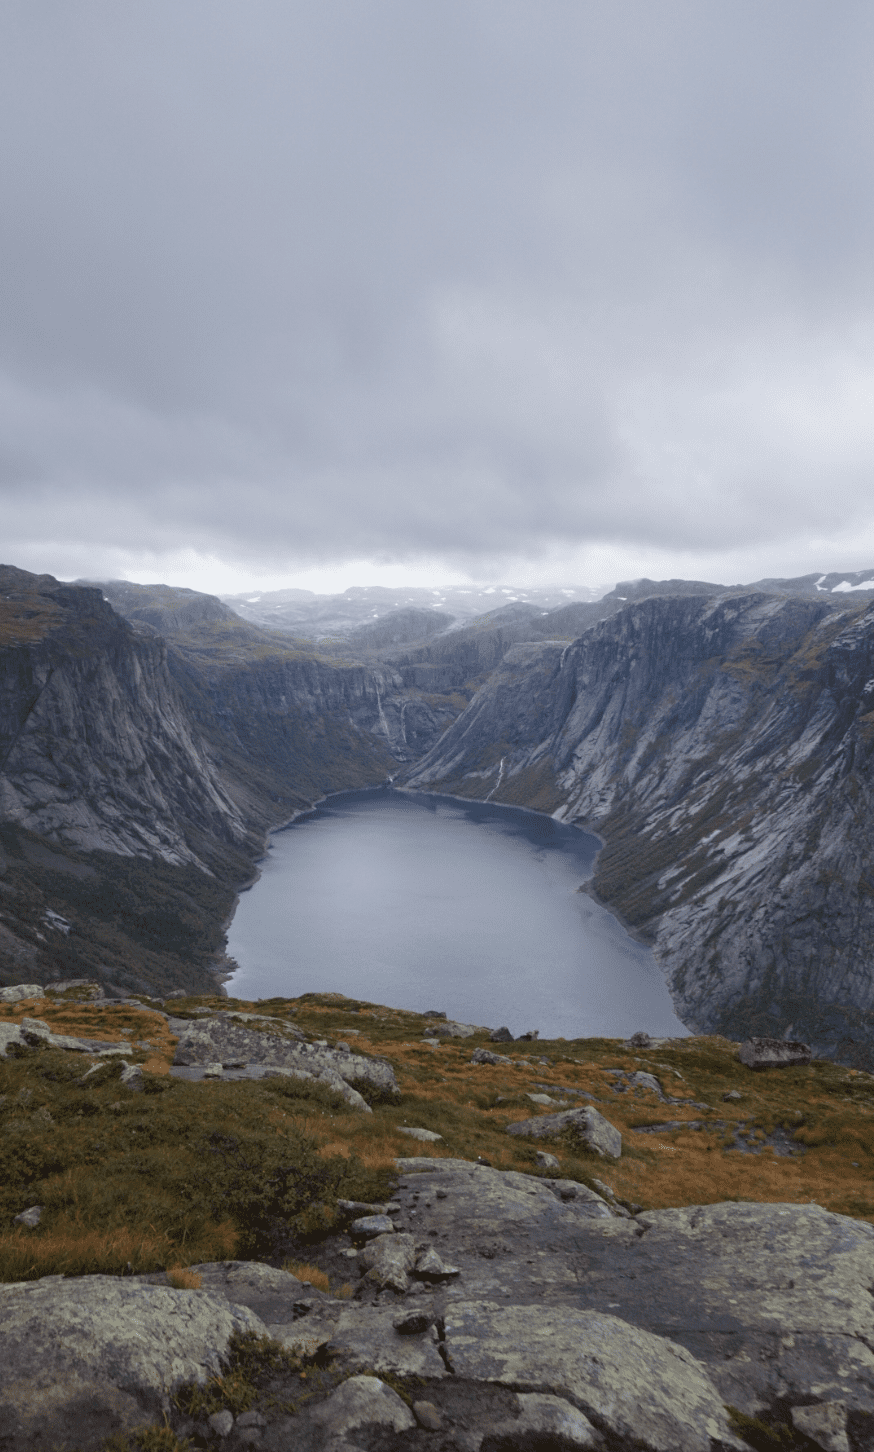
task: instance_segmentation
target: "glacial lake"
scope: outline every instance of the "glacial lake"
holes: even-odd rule
[[[327,991],[419,1012],[436,1009],[459,1021],[495,1027],[506,1025],[515,1035],[536,1028],[542,1037],[627,1036],[640,1028],[654,1035],[680,1036],[689,1033],[675,1015],[666,984],[651,952],[631,938],[615,918],[578,889],[590,875],[599,844],[594,836],[535,812],[426,793],[411,794],[386,788],[335,795],[272,836],[259,879],[241,898],[228,933],[228,952],[241,967],[226,986],[231,996],[253,999]]]

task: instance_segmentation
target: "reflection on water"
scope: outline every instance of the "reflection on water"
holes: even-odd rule
[[[614,918],[577,889],[590,876],[598,844],[594,837],[538,813],[430,794],[410,794],[382,789],[338,795],[272,837],[259,882],[242,897],[229,932],[228,952],[241,964],[227,991],[242,998],[293,996],[309,991],[330,991],[411,1010],[441,1009],[460,1021],[510,1028],[516,1034],[535,1027],[543,1037],[625,1036],[639,1029],[670,1035],[684,1034],[652,952],[632,940]]]

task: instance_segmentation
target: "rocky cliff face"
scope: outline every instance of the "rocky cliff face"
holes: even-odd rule
[[[598,831],[606,841],[594,882],[598,894],[654,945],[682,1019],[699,1031],[796,1033],[846,1053],[870,1053],[874,1027],[874,878],[870,845],[872,744],[874,740],[874,610],[863,605],[839,613],[823,602],[754,594],[722,597],[651,598],[631,604],[569,645],[515,646],[443,739],[406,777],[409,785],[540,807]]]

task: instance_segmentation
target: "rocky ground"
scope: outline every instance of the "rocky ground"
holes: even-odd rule
[[[775,1446],[845,1452],[874,1448],[874,1209],[843,1215],[799,1193],[839,1157],[845,1181],[869,1175],[871,1092],[867,1077],[814,1061],[797,1045],[739,1047],[714,1040],[513,1042],[507,1033],[325,997],[247,1005],[190,1000],[107,1004],[82,983],[38,1000],[26,985],[1,1004],[0,1138],[8,1147],[6,1178],[18,1176],[18,1224],[0,1236],[2,1254],[30,1247],[35,1269],[0,1287],[0,1449],[115,1451],[192,1447],[331,1449],[594,1449],[663,1452]],[[113,1146],[75,1129],[110,1118],[127,1167],[160,1108],[175,1101],[193,1117],[230,1102],[243,1164],[261,1173],[241,1115],[247,1104],[291,1150],[290,1098],[277,1118],[273,1085],[304,1093],[297,1112],[314,1144],[380,1161],[381,1199],[324,1201],[327,1183],[319,1178],[321,1229],[310,1219],[295,1261],[266,1246],[256,1258],[182,1259],[183,1247],[100,1274],[63,1275],[62,1235],[72,1182],[84,1206],[89,1173],[113,1184]],[[54,1146],[54,1162],[27,1177],[15,1155],[24,1144]],[[63,1143],[82,1143],[82,1155],[62,1169]],[[152,1023],[149,1040],[133,1040],[132,1023]],[[130,1224],[137,1210],[131,1200],[116,1210]],[[128,1196],[145,1196],[145,1182],[129,1181]]]

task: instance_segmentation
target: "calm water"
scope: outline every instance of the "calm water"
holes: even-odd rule
[[[598,844],[595,837],[536,813],[428,794],[407,794],[384,789],[338,795],[272,837],[259,882],[242,896],[228,935],[228,950],[242,970],[226,985],[232,995],[250,999],[324,990],[416,1011],[439,1009],[458,1020],[495,1027],[506,1024],[515,1035],[535,1027],[543,1037],[626,1036],[638,1029],[665,1035],[685,1034],[652,953],[631,939],[612,916],[576,890],[590,876]]]

